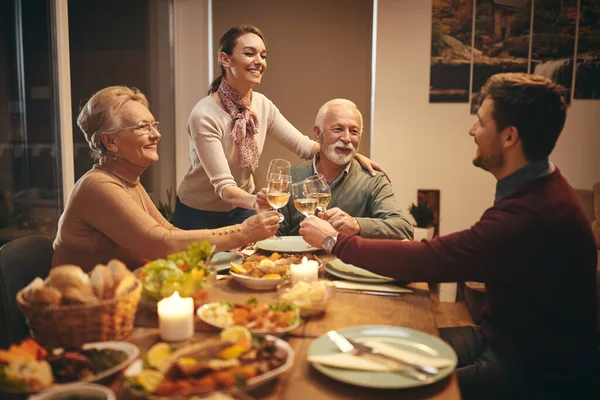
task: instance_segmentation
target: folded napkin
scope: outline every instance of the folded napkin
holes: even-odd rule
[[[393,369],[384,364],[359,356],[346,353],[335,353],[324,355],[312,355],[307,358],[309,362],[336,368],[366,371],[381,372],[389,372]],[[425,356],[397,348],[375,340],[364,341],[364,344],[371,347],[384,354],[402,359],[408,362],[440,368],[450,367],[454,365],[454,361],[446,358],[433,357]]]
[[[337,288],[346,290],[369,291],[387,292],[396,293],[411,293],[414,292],[410,289],[405,288],[387,284],[370,284],[360,283],[345,281],[333,281],[333,285]]]
[[[382,279],[392,281],[396,280],[395,279],[377,274],[362,268],[357,267],[351,264],[347,264],[336,258],[332,260],[328,263],[329,268],[335,271],[348,275],[363,278],[367,278]]]

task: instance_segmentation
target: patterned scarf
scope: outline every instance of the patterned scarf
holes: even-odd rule
[[[257,116],[251,109],[251,101],[244,97],[230,86],[223,78],[217,92],[222,103],[226,110],[233,120],[233,127],[231,136],[238,145],[240,162],[241,168],[249,168],[254,171],[258,166],[260,156],[255,136],[258,132],[259,122]],[[250,91],[250,99],[252,96],[252,91]]]

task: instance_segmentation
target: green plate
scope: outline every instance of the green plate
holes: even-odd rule
[[[440,373],[423,382],[401,373],[387,372],[375,372],[340,369],[313,363],[313,367],[330,378],[353,385],[372,388],[391,389],[409,388],[427,385],[445,378],[454,371],[457,361],[456,353],[448,344],[439,338],[416,330],[401,327],[372,325],[374,326],[362,326],[340,329],[339,333],[351,339],[361,341],[373,339],[406,351],[411,351],[424,356],[446,358],[453,361],[453,366],[440,369]],[[340,351],[327,335],[323,335],[314,341],[308,351],[308,356],[332,354]]]
[[[240,255],[230,252],[222,251],[224,252],[219,252],[214,254],[210,262],[211,266],[214,267],[217,272],[228,270],[231,262],[239,264],[243,262],[244,258]]]
[[[336,258],[337,259],[332,260],[325,266],[325,270],[329,273],[341,279],[365,283],[387,283],[395,281],[396,279],[376,274],[369,271],[350,264],[347,264]]]

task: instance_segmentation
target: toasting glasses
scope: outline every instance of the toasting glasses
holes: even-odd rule
[[[321,212],[325,211],[331,200],[332,195],[330,188],[322,174],[318,174],[307,178],[305,181],[313,184],[314,193],[309,193],[309,197],[317,199],[317,209]]]
[[[288,203],[290,195],[290,187],[292,179],[290,175],[286,175],[277,173],[268,174],[267,183],[267,200],[273,209],[279,213],[279,220],[280,224],[284,220],[284,216],[278,210],[283,207]]]
[[[295,207],[299,212],[308,217],[313,215],[317,209],[317,197],[311,197],[311,194],[317,193],[313,182],[304,181],[292,184],[292,193],[293,203]]]
[[[270,161],[267,173],[267,201],[279,214],[279,222],[281,223],[284,219],[284,217],[278,210],[286,205],[289,199],[289,187],[291,183],[291,166],[289,161],[281,159],[274,159]]]

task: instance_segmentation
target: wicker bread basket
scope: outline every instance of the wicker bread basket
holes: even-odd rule
[[[23,288],[17,294],[17,302],[18,306],[25,316],[32,336],[37,342],[48,348],[63,347],[78,347],[89,342],[116,340],[117,341],[124,339],[131,333],[142,289],[141,281],[137,280],[135,284],[129,292],[117,298],[98,301],[97,303],[86,305],[41,306],[25,301]]]

